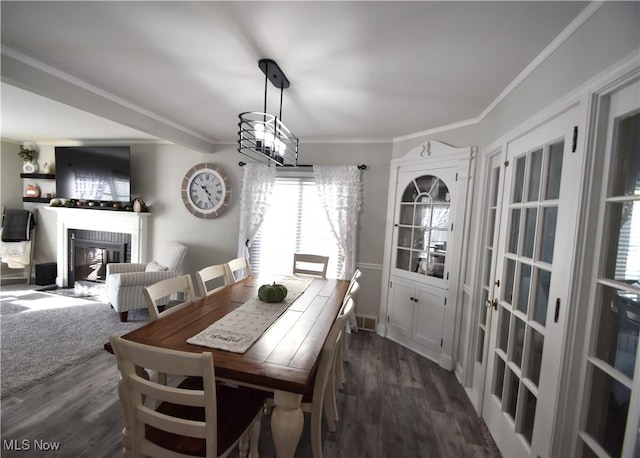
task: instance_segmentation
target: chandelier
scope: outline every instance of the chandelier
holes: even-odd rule
[[[258,64],[265,76],[264,101],[264,112],[245,112],[239,114],[239,126],[238,152],[268,164],[297,166],[298,154],[298,140],[282,122],[282,103],[283,91],[291,84],[275,61],[268,59],[261,59]],[[274,86],[280,89],[280,111],[278,117],[267,113],[267,81],[271,82]]]

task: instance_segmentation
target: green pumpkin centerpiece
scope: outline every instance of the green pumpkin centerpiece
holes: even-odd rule
[[[282,302],[285,298],[288,292],[286,287],[281,284],[276,284],[275,282],[272,284],[266,284],[261,286],[258,291],[258,297],[261,301],[269,303],[275,303]]]

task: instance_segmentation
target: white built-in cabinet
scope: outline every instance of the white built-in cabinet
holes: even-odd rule
[[[391,161],[380,312],[379,333],[437,362],[446,369],[452,369],[457,300],[461,290],[462,245],[469,188],[469,171],[474,148],[457,148],[432,140],[415,147],[404,156]]]

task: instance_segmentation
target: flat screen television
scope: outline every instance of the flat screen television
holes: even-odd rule
[[[130,202],[130,146],[73,146],[71,147],[55,147],[56,191],[56,196],[60,198],[88,201]]]

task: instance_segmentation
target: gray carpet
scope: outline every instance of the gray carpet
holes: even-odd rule
[[[116,333],[122,335],[148,322],[148,314],[146,310],[137,310],[129,313],[129,321],[125,324],[120,322],[117,314],[110,305],[81,298],[67,297],[50,293],[30,290],[0,291],[0,346],[1,399],[6,398],[50,376],[87,359],[101,352],[110,335]]]

